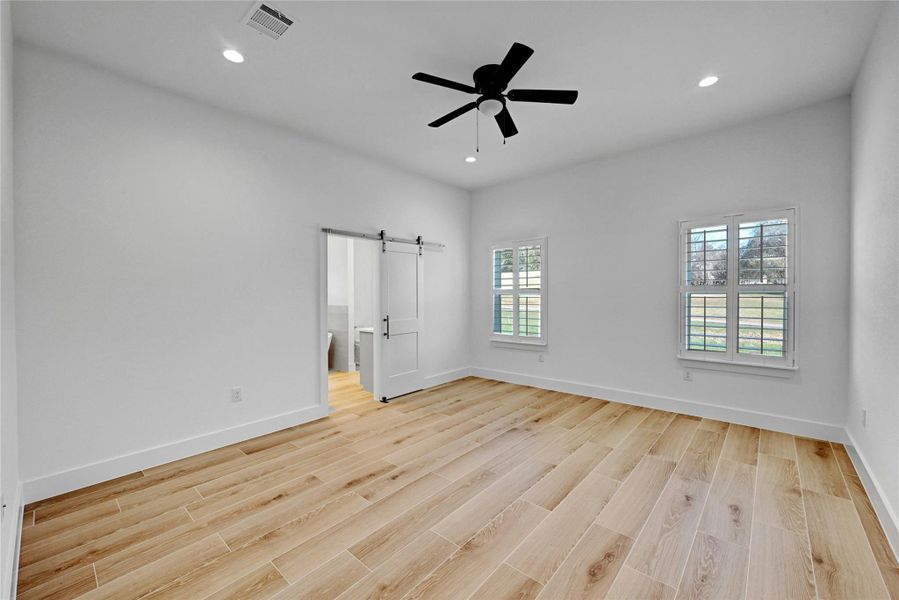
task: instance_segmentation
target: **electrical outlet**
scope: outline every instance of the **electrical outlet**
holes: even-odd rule
[[[538,362],[543,363],[544,361],[544,356],[541,352],[539,355],[538,353]]]
[[[867,419],[867,409],[863,408],[862,410],[861,419],[863,428],[864,427],[866,427]]]
[[[686,381],[692,381],[692,372],[686,369],[683,373],[683,380]]]
[[[231,399],[232,403],[237,403],[242,402],[242,391],[240,387],[234,387],[231,391]]]

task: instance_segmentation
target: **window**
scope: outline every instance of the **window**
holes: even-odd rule
[[[679,358],[786,368],[795,368],[796,228],[795,209],[788,209],[756,214],[742,214],[710,219],[681,222],[679,239],[680,273],[679,315],[680,327]]]
[[[527,344],[546,345],[546,238],[535,239],[496,244],[491,249],[492,293],[492,337],[493,341]]]

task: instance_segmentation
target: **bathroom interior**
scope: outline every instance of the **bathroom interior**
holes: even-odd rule
[[[342,399],[368,400],[373,398],[374,386],[374,332],[376,317],[376,292],[378,261],[377,242],[363,239],[329,235],[327,245],[328,259],[327,296],[328,366],[329,398],[332,408],[337,391]]]

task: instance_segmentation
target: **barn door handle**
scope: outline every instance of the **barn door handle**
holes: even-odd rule
[[[390,326],[389,315],[387,315],[383,320],[384,323],[386,323],[386,330],[383,335],[386,336],[386,339],[390,340]]]

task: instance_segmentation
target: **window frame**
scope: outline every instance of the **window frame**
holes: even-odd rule
[[[741,367],[792,370],[798,370],[798,307],[797,300],[799,288],[798,257],[799,238],[798,229],[798,209],[794,207],[777,209],[750,211],[707,218],[681,220],[678,224],[678,336],[677,359]],[[787,219],[787,239],[786,284],[739,284],[739,228],[742,223],[777,219]],[[785,299],[785,315],[787,322],[784,332],[786,339],[783,357],[738,353],[739,315],[739,293],[762,293],[766,292],[783,292]],[[727,257],[728,273],[726,285],[689,285],[686,279],[687,259],[687,239],[689,229],[725,224],[727,228]],[[687,346],[686,301],[687,293],[714,293],[725,294],[727,307],[726,312],[726,352],[714,352],[699,350],[689,350]]]
[[[493,243],[490,247],[490,320],[489,324],[490,340],[494,345],[517,347],[524,347],[531,346],[542,347],[547,345],[548,317],[548,255],[547,236]],[[519,333],[519,300],[521,296],[519,288],[519,248],[534,245],[539,245],[541,255],[540,286],[539,290],[540,304],[540,337],[524,336]],[[513,249],[513,282],[512,289],[495,288],[494,268],[495,252],[504,249]],[[512,295],[513,311],[512,334],[501,334],[494,332],[494,313],[495,299],[497,295]]]

